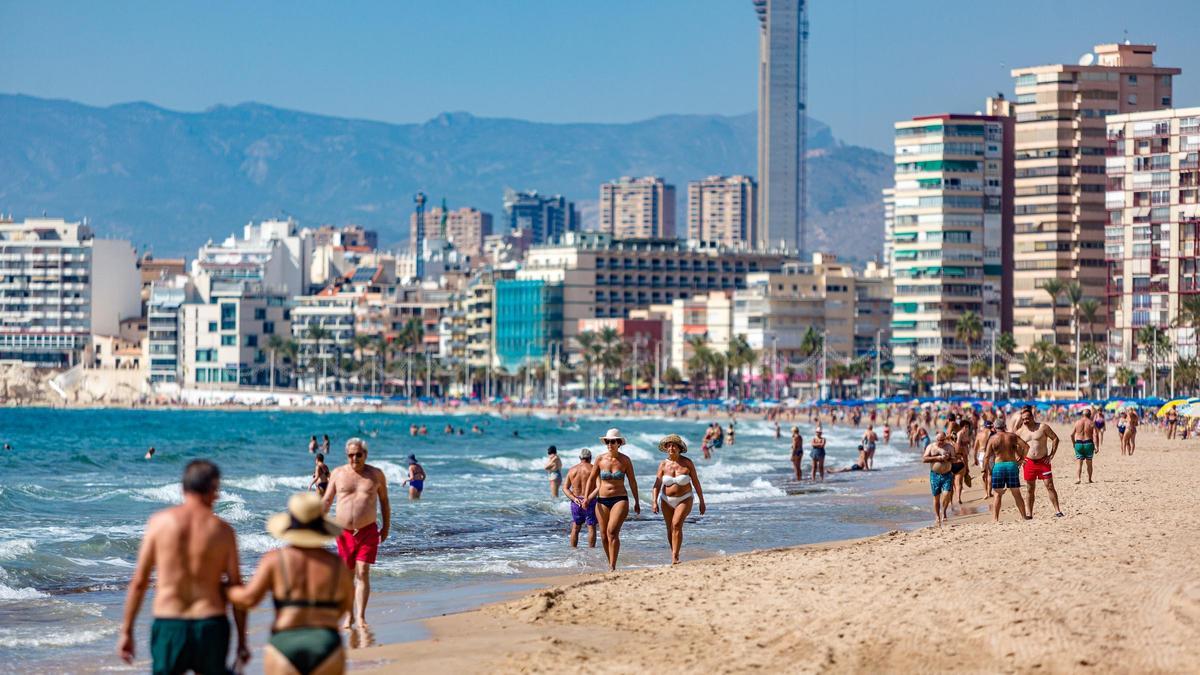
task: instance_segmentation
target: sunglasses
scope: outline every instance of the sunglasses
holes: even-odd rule
[[[621,444],[621,441],[617,439],[608,439],[603,442],[607,445],[617,444]]]
[[[347,453],[347,457],[351,459],[360,458],[365,458],[366,453],[359,452],[357,453]]]

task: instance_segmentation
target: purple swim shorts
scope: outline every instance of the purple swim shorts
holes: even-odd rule
[[[596,526],[598,522],[595,509],[595,501],[588,502],[586,509],[572,501],[571,506],[572,518],[575,525],[582,525],[586,522],[587,526]]]

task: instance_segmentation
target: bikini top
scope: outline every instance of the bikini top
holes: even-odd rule
[[[623,470],[618,470],[612,472],[601,470],[598,477],[602,480],[624,480],[625,474]]]
[[[689,474],[684,474],[676,476],[668,476],[664,475],[662,478],[662,482],[663,486],[675,486],[690,485],[692,480]]]
[[[291,598],[287,597],[281,598],[275,595],[273,602],[276,610],[286,607],[293,607],[336,610],[340,610],[340,603],[332,597],[326,600],[320,600],[305,598]],[[285,549],[281,549],[279,553],[279,570],[283,586],[290,593],[291,589],[288,575]],[[336,595],[342,569],[342,564],[335,565],[336,575],[332,584],[333,592]]]

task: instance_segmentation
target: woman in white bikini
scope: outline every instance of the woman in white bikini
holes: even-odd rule
[[[653,489],[653,509],[654,513],[662,512],[672,556],[672,564],[678,564],[683,536],[683,525],[693,506],[694,496],[699,501],[699,514],[704,515],[706,508],[704,498],[694,463],[682,455],[688,450],[685,441],[678,435],[672,434],[663,438],[658,445],[660,451],[667,453],[668,457],[660,463]]]

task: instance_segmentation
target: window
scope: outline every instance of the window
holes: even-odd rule
[[[266,317],[266,308],[256,308],[254,311],[254,320],[264,320]]]
[[[264,321],[263,326],[262,332],[267,335],[273,335],[275,332],[275,325],[273,321]]]
[[[1137,94],[1129,94],[1127,100],[1129,105],[1137,105]]]
[[[218,326],[217,322],[208,322],[208,332],[214,333],[218,331]]]
[[[220,318],[221,330],[234,330],[237,326],[237,305],[233,303],[222,303],[220,306]]]
[[[1133,85],[1136,86],[1138,83],[1138,76],[1135,74],[1129,74],[1127,77],[1127,81],[1129,85]]]
[[[245,343],[245,347],[258,347],[258,335],[251,334],[246,336]]]
[[[237,335],[221,335],[221,346],[236,346],[237,342]]]

